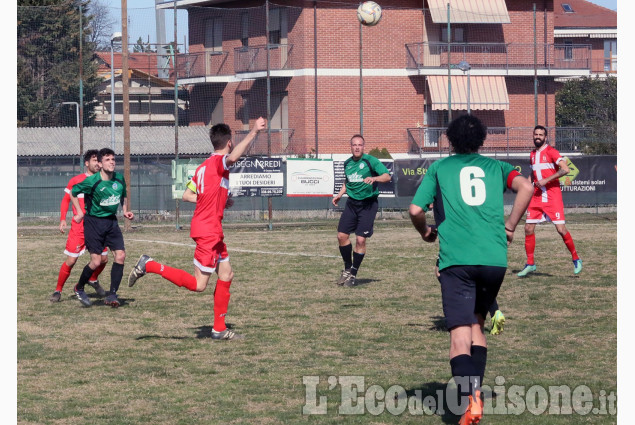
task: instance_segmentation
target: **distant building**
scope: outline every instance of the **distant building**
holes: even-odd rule
[[[135,126],[157,126],[174,125],[175,120],[174,101],[174,82],[173,73],[169,80],[158,78],[157,54],[153,53],[129,53],[128,65],[129,71],[129,85],[130,125]],[[95,52],[98,63],[98,75],[102,80],[98,94],[98,104],[95,108],[95,125],[111,126],[111,55],[110,51]],[[115,96],[115,126],[123,126],[122,52],[114,52]],[[182,88],[179,94],[179,125],[188,125],[188,92]],[[171,68],[172,64],[164,64]]]

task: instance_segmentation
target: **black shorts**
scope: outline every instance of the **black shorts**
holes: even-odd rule
[[[125,250],[124,239],[117,220],[115,216],[104,218],[84,215],[84,234],[86,249],[92,254],[101,254],[106,246],[112,251],[119,250]]]
[[[479,314],[484,318],[493,302],[495,301],[506,272],[506,267],[486,266],[452,266],[441,270],[439,280],[441,284],[442,300],[447,329],[450,330],[458,326],[475,324],[479,322],[475,315]]]
[[[343,212],[340,218],[338,226],[338,232],[348,234],[354,233],[358,236],[367,238],[372,236],[375,217],[378,209],[378,202],[377,198],[373,198],[361,201],[350,198],[348,198]]]

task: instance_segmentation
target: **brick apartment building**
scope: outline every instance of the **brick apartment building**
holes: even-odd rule
[[[178,57],[178,82],[190,88],[189,125],[210,125],[226,121],[232,128],[246,130],[256,117],[270,115],[271,131],[268,137],[260,137],[251,154],[349,153],[348,141],[353,134],[362,132],[367,141],[367,150],[386,147],[391,154],[434,152],[447,145],[442,132],[449,119],[468,111],[482,119],[490,129],[486,145],[488,149],[526,150],[532,129],[536,122],[549,127],[555,126],[555,90],[562,79],[591,75],[592,41],[555,37],[555,21],[567,22],[560,11],[560,2],[551,0],[451,0],[448,41],[448,0],[382,1],[383,17],[375,27],[361,27],[356,18],[357,1],[278,1],[274,3],[203,0],[179,0],[175,6],[188,10],[189,52]],[[168,9],[175,7],[171,1],[156,7]],[[459,69],[460,62],[468,62],[470,70]],[[452,91],[448,95],[448,74]]]

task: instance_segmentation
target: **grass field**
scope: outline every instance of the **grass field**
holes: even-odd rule
[[[52,304],[47,300],[55,287],[65,240],[54,228],[18,228],[17,299],[17,408],[18,424],[229,424],[362,423],[366,424],[457,423],[457,416],[402,408],[389,387],[405,390],[405,401],[435,396],[447,384],[451,374],[448,361],[449,336],[444,328],[439,285],[432,273],[438,246],[423,243],[407,220],[378,221],[358,277],[360,287],[344,288],[334,285],[341,269],[334,222],[298,225],[274,225],[273,230],[235,225],[226,229],[226,239],[235,273],[227,322],[246,339],[228,342],[210,341],[213,286],[202,293],[192,293],[154,275],[145,276],[132,288],[127,288],[126,276],[140,255],[147,252],[159,261],[192,272],[193,245],[186,231],[141,225],[124,235],[128,254],[120,295],[124,305],[114,310],[94,297],[92,308],[82,308],[71,291],[88,257],[82,255],[63,291],[62,303]],[[600,399],[617,393],[617,226],[616,215],[567,215],[567,224],[585,265],[582,274],[574,277],[570,255],[552,225],[537,226],[537,274],[521,280],[515,275],[525,262],[522,225],[509,252],[509,269],[498,300],[507,320],[503,335],[488,337],[489,349],[485,385],[501,387],[486,394],[490,403],[514,404],[520,414],[486,414],[483,424],[616,424],[618,416],[607,414],[551,414],[547,405],[528,402],[534,413],[510,400],[514,385],[537,389],[563,385],[573,390],[585,384],[591,391],[593,406],[601,408]],[[346,382],[363,379],[361,415],[342,414]],[[326,414],[303,415],[303,405],[317,412],[324,406],[320,397],[327,397]],[[102,286],[109,287],[110,265],[101,275]],[[318,399],[306,396],[314,389]]]

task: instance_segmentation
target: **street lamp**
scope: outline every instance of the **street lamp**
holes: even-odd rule
[[[471,67],[468,62],[464,61],[462,61],[456,66],[465,73],[466,71],[467,73],[467,110],[468,116],[470,113],[470,73]]]
[[[77,102],[62,102],[61,105],[75,105],[76,107],[76,127],[80,128],[79,127],[79,120],[80,122],[79,113],[79,103]]]
[[[111,71],[111,149],[115,152],[115,96],[114,92],[115,90],[114,67],[114,42],[121,42],[122,36],[120,32],[114,32],[111,37],[111,59],[110,63]]]

